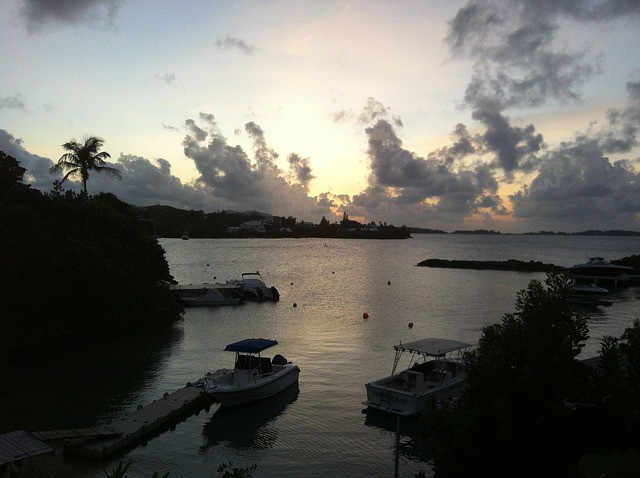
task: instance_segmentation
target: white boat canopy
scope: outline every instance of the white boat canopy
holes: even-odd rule
[[[448,353],[458,350],[464,349],[471,346],[470,344],[455,340],[436,338],[426,338],[420,340],[399,344],[393,347],[398,352],[408,352],[424,354],[436,357],[441,357]]]

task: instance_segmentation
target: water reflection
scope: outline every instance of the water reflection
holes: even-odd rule
[[[425,463],[430,463],[432,459],[435,446],[431,435],[419,417],[411,416],[413,417],[400,417],[399,433],[400,435],[398,451],[400,457],[412,462]],[[365,426],[378,430],[382,434],[390,435],[395,440],[398,427],[397,416],[366,409],[362,411],[365,416]]]
[[[86,343],[47,359],[37,359],[26,357],[0,363],[0,375],[6,387],[0,395],[0,433],[22,429],[33,431],[88,427],[106,423],[136,407],[138,403],[148,401],[145,392],[158,377],[171,356],[175,346],[183,340],[183,329],[177,327],[166,332],[140,337],[131,336],[107,342]]]
[[[268,399],[258,401],[239,406],[226,408],[222,407],[217,410],[203,428],[203,434],[205,441],[199,452],[204,453],[209,447],[213,447],[226,442],[235,449],[263,449],[272,448],[278,437],[278,429],[272,423],[286,410],[288,406],[295,402],[299,393],[299,387],[296,383],[280,393]]]

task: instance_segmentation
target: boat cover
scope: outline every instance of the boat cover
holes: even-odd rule
[[[437,338],[427,338],[419,340],[405,343],[394,346],[397,351],[404,351],[421,353],[433,356],[442,356],[453,351],[466,348],[471,346],[470,344],[454,340]]]
[[[254,338],[250,339],[246,339],[230,344],[225,347],[224,351],[238,352],[245,353],[258,353],[270,347],[277,345],[279,343],[275,340],[258,338],[259,339]]]

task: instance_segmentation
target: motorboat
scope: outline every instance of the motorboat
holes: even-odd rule
[[[575,276],[585,276],[605,278],[625,278],[627,274],[635,270],[631,267],[613,264],[602,257],[592,257],[585,263],[573,265],[569,270]]]
[[[218,289],[205,287],[201,289],[195,289],[183,292],[180,297],[185,306],[208,306],[231,305],[236,305],[242,303],[242,298],[235,296],[226,296]]]
[[[277,354],[271,359],[261,356],[261,352],[278,344],[277,340],[258,338],[250,338],[226,345],[224,351],[235,352],[235,363],[233,369],[222,369],[212,374],[208,374],[202,381],[203,392],[210,395],[223,406],[232,406],[267,398],[277,394],[298,382],[300,368],[281,355]]]
[[[241,279],[228,281],[228,283],[235,285],[239,287],[243,298],[247,300],[261,301],[279,301],[280,295],[275,286],[268,287],[264,282],[258,270],[256,273],[242,273]]]
[[[425,338],[425,339],[394,345],[395,357],[391,375],[366,384],[367,399],[364,403],[368,408],[403,416],[413,415],[422,412],[428,396],[433,396],[436,401],[442,401],[455,396],[460,390],[463,384],[466,371],[466,362],[463,352],[472,345],[455,340],[436,338]],[[396,370],[403,354],[410,354],[409,367],[397,373]]]
[[[607,288],[600,287],[595,284],[591,283],[575,283],[573,286],[573,296],[594,297],[602,297],[608,295],[610,292]]]
[[[607,288],[600,287],[593,283],[579,282],[575,282],[573,285],[573,291],[569,298],[569,302],[575,305],[596,306],[601,305],[608,306],[612,305],[612,302],[606,299],[610,292]]]
[[[237,305],[243,302],[242,296],[240,294],[238,288],[229,286],[228,284],[214,284],[204,283],[200,284],[169,285],[169,288],[179,296],[184,305],[188,307],[203,306]]]

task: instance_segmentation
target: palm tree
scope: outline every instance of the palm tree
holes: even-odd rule
[[[104,140],[94,136],[85,136],[81,142],[77,142],[73,139],[61,146],[68,152],[61,156],[57,163],[48,170],[51,174],[59,171],[68,170],[62,180],[63,183],[69,176],[78,177],[82,180],[83,186],[83,192],[87,194],[87,188],[86,184],[89,176],[89,171],[93,170],[99,173],[104,172],[121,180],[121,173],[115,168],[107,166],[105,160],[110,158],[110,154],[104,151],[99,151],[103,145]]]

